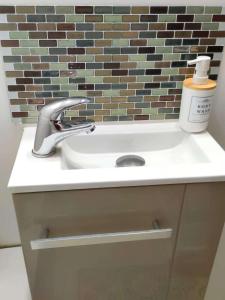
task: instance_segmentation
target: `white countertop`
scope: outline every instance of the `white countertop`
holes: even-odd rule
[[[67,170],[63,170],[60,155],[60,144],[58,147],[58,151],[55,155],[48,158],[37,158],[33,157],[31,152],[33,145],[36,127],[25,127],[15,163],[13,168],[8,187],[12,193],[20,193],[65,190],[116,187],[150,185],[173,184],[185,183],[206,182],[225,181],[225,152],[213,139],[208,133],[201,134],[202,140],[212,141],[205,144],[211,157],[215,156],[213,163],[204,163],[192,165],[170,165],[170,167],[161,166],[157,167],[140,167],[118,168],[79,169]],[[171,126],[176,126],[176,122],[167,124]]]

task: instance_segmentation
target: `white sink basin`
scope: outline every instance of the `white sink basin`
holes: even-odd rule
[[[157,123],[143,122],[129,123],[96,124],[96,131],[89,135],[84,134],[71,137],[58,145],[56,154],[47,158],[35,158],[31,152],[33,146],[36,129],[35,127],[25,127],[9,183],[10,190],[14,193],[49,191],[97,188],[168,184],[177,184],[184,183],[225,181],[225,152],[217,143],[208,132],[197,134],[188,134],[182,131],[176,122],[161,122]],[[116,160],[125,155],[137,155],[145,160],[145,165],[136,167],[116,167]]]
[[[126,155],[137,155],[144,159],[146,167],[157,166],[165,166],[181,164],[186,165],[210,162],[210,158],[205,147],[205,134],[201,135],[191,135],[186,133],[173,123],[167,123],[165,127],[160,124],[154,124],[112,125],[98,125],[95,132],[90,135],[85,134],[70,137],[61,144],[63,165],[64,169],[100,168],[112,168],[116,166],[117,159]]]

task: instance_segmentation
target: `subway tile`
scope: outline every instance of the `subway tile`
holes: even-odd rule
[[[73,14],[74,12],[74,6],[56,6],[56,14]]]
[[[55,7],[53,6],[36,6],[36,13],[39,14],[54,14],[55,12]]]
[[[45,15],[27,15],[27,22],[35,23],[36,22],[45,22],[46,20],[46,19]]]
[[[150,9],[150,13],[153,14],[167,14],[168,10],[168,6],[151,6]]]
[[[113,6],[113,14],[124,14],[122,15],[126,14],[130,14],[130,10],[131,10],[130,6]]]
[[[65,15],[46,15],[46,18],[47,22],[65,22]]]
[[[0,14],[14,14],[15,12],[15,7],[13,6],[0,6]]]
[[[24,14],[35,13],[35,7],[33,6],[16,6],[16,13]]]
[[[79,31],[91,31],[95,28],[94,27],[93,23],[77,23],[76,26],[76,30]]]
[[[76,43],[77,47],[93,47],[94,45],[94,41],[92,40],[77,40]]]
[[[169,9],[168,13],[171,14],[185,14],[186,10],[186,6],[170,6]]]
[[[94,10],[95,9],[91,6],[76,6],[75,9],[75,13],[78,14],[93,14]]]
[[[95,14],[111,14],[113,13],[113,9],[112,6],[95,6]]]

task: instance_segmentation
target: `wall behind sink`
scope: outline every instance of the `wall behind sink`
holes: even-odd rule
[[[8,94],[13,118],[24,123],[33,123],[37,121],[38,111],[43,105],[50,102],[54,99],[71,96],[87,96],[91,98],[92,102],[86,106],[82,106],[77,110],[67,111],[66,115],[68,119],[92,118],[97,121],[154,120],[177,119],[179,115],[179,109],[182,89],[182,81],[193,74],[194,67],[187,67],[187,59],[195,59],[197,55],[210,55],[212,59],[211,78],[216,80],[222,55],[225,35],[225,10],[220,6],[174,6],[165,5],[159,6],[71,6],[43,6],[37,5],[29,6],[13,5],[0,7],[0,34],[4,65],[8,88]]]

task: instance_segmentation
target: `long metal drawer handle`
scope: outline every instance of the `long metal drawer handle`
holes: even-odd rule
[[[87,235],[74,236],[51,238],[33,240],[30,242],[32,250],[49,249],[53,248],[70,247],[78,246],[95,245],[113,243],[126,242],[135,241],[152,240],[163,239],[167,239],[171,238],[172,234],[172,228],[166,229],[155,229],[139,231],[120,232],[112,233],[95,234]]]

